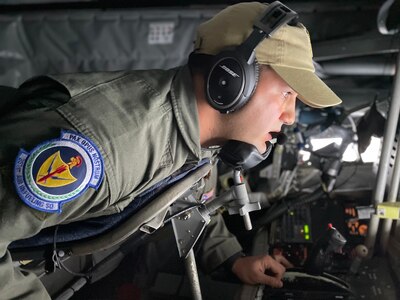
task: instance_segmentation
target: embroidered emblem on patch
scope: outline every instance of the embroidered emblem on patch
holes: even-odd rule
[[[81,195],[89,187],[97,189],[102,181],[104,170],[104,166],[102,157],[98,149],[92,141],[80,134],[69,131],[62,131],[60,139],[49,140],[37,146],[29,153],[21,149],[17,157],[14,170],[14,180],[17,191],[22,200],[30,206],[36,209],[47,212],[56,212],[60,213],[63,203],[70,201]]]

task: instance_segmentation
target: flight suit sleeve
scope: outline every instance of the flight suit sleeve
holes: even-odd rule
[[[86,201],[95,194],[99,196],[100,188],[97,192],[90,189],[78,199],[65,204],[62,213],[47,213],[30,207],[22,201],[16,190],[14,183],[14,167],[16,158],[20,149],[30,150],[44,141],[56,138],[60,135],[60,129],[74,130],[70,124],[53,109],[62,103],[68,95],[45,88],[41,90],[45,95],[41,97],[33,92],[0,117],[0,299],[50,299],[49,295],[36,275],[19,269],[13,265],[12,258],[8,248],[11,242],[33,236],[42,229],[63,222],[71,217],[76,217],[81,213],[85,213],[85,205],[91,201]],[[108,196],[104,192],[100,192],[104,197]],[[100,190],[108,190],[104,186]]]
[[[49,295],[39,279],[32,273],[19,270],[13,263],[9,250],[7,250],[9,244],[14,240],[33,235],[43,227],[45,223],[38,214],[17,198],[13,191],[12,182],[9,178],[13,172],[6,166],[2,165],[0,168],[0,244],[0,298],[5,300],[8,299],[50,299]]]
[[[221,214],[217,213],[212,217],[210,222],[206,228],[199,253],[199,258],[202,266],[205,272],[209,273],[221,266],[231,257],[242,251],[242,248],[237,239],[227,228]]]
[[[20,299],[33,300],[40,299],[42,300],[51,299],[38,277],[32,273],[15,269],[10,254],[7,248],[8,244],[0,241],[0,291],[1,299]]]

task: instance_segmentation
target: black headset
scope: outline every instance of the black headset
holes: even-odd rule
[[[294,21],[298,18],[298,14],[277,0],[270,4],[260,19],[253,24],[253,30],[249,37],[240,45],[232,49],[226,49],[214,56],[211,62],[207,77],[206,86],[206,97],[210,105],[221,113],[229,113],[237,110],[246,104],[252,95],[257,85],[259,70],[259,66],[255,57],[255,49],[262,40],[269,37],[282,26]]]

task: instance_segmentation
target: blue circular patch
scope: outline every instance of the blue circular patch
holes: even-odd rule
[[[60,139],[51,140],[41,144],[36,147],[29,153],[21,149],[16,160],[14,174],[14,179],[17,191],[22,200],[30,206],[41,211],[52,212],[61,212],[61,208],[62,204],[74,199],[80,195],[89,187],[97,189],[103,179],[104,167],[103,160],[95,144],[83,135],[68,131],[63,131]]]
[[[83,159],[79,165],[80,166],[69,167],[61,168],[61,172],[52,171],[56,173],[52,175],[50,170],[46,168],[45,172],[40,172],[40,168],[44,165],[49,158],[56,157],[59,152],[61,162],[69,162],[71,158],[81,157],[79,152],[72,148],[68,147],[59,147],[55,146],[42,152],[35,160],[32,166],[32,175],[38,177],[37,184],[39,189],[46,193],[60,195],[71,192],[77,189],[82,181],[83,181],[87,171],[86,163]],[[46,184],[50,180],[55,183],[53,186]],[[66,178],[65,174],[70,175],[72,179]],[[53,162],[53,166],[49,166],[56,170],[56,166]],[[67,173],[67,168],[69,172]]]

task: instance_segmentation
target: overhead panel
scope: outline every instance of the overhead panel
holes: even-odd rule
[[[47,11],[12,14],[0,14],[0,85],[17,86],[25,80],[33,76],[41,74],[129,69],[170,68],[183,64],[192,50],[197,25],[212,17],[217,11],[213,9],[207,9],[197,10],[188,8],[176,9],[161,9],[88,10]]]

